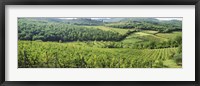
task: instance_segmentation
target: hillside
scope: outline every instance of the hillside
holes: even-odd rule
[[[178,20],[172,20],[162,21],[155,18],[47,18],[38,17],[36,18],[18,18],[18,68],[182,68],[182,21]]]

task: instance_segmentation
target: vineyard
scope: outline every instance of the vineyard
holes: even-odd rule
[[[177,48],[156,49],[146,49],[142,50],[136,49],[121,49],[99,48],[89,47],[79,46],[74,44],[49,42],[39,42],[33,41],[35,42],[25,41],[19,41],[18,44],[18,66],[21,67],[28,67],[39,68],[43,67],[52,68],[58,68],[56,67],[63,68],[150,68],[154,67],[157,68],[170,67],[165,65],[162,61],[166,61],[172,58],[173,54],[177,53]]]
[[[141,24],[139,20],[137,22],[124,19],[124,20],[116,22],[100,22],[103,20],[94,20],[81,18],[76,20],[65,20],[67,21],[56,19],[58,20],[47,18],[40,18],[36,19],[28,18],[19,18],[18,21],[18,68],[182,68],[182,33],[180,30],[181,26],[179,21],[165,21],[161,22],[154,19],[149,19],[148,22],[142,19]],[[161,30],[156,30],[161,28]],[[151,22],[149,21],[154,20]]]

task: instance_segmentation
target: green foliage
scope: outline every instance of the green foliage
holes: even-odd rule
[[[178,53],[174,55],[174,58],[173,58],[177,65],[182,65],[182,53]]]
[[[134,18],[131,18],[122,20],[120,21],[122,22],[110,23],[107,24],[104,26],[117,28],[128,29],[134,29],[149,30],[153,30],[164,33],[169,33],[174,31],[178,31],[182,30],[182,22],[177,20],[165,21],[160,21],[156,20],[153,18],[137,18],[139,19]]]
[[[157,68],[164,67],[163,63],[162,62],[171,58],[171,52],[175,53],[177,52],[177,48],[153,49],[141,49],[115,48],[105,48],[91,47],[79,45],[83,42],[71,43],[66,43],[46,42],[26,41],[18,41],[18,67],[21,68]]]
[[[103,22],[103,20],[94,20],[86,18],[82,18],[69,20],[64,20],[53,18],[19,18],[18,21],[18,67],[21,68],[176,68],[182,66],[182,38],[181,25],[180,21],[160,21],[154,18],[120,18],[107,22]]]
[[[29,19],[25,19],[21,18],[23,19],[18,19],[18,39],[23,40],[34,40],[51,41],[56,41],[58,42],[60,40],[64,42],[73,41],[78,41],[76,40],[83,41],[95,41],[93,40],[102,41],[100,40],[107,41],[118,41],[124,38],[124,35],[117,33],[118,32],[99,30],[101,29],[94,29],[96,28],[91,29],[84,27],[72,25],[62,23],[46,22],[37,21]]]
[[[167,61],[163,61],[163,65],[164,67],[175,68],[180,68],[181,66],[182,65],[177,65],[175,61],[173,60],[165,60]]]
[[[81,25],[86,25],[90,26],[99,25],[103,25],[103,21],[98,21],[87,18],[80,18],[76,19],[68,20],[63,21],[68,24]]]
[[[126,32],[130,30],[131,29],[125,29],[115,28],[103,26],[83,26],[86,27],[93,29],[96,28],[96,29],[100,29],[105,31],[109,31],[116,32],[122,34],[122,35],[128,33]],[[131,30],[131,31],[132,31],[133,30]]]
[[[139,31],[141,32],[136,32],[128,36],[122,41],[124,46],[124,47],[129,48],[144,49],[148,48],[149,49],[157,49],[162,48],[177,47],[181,45],[182,47],[182,35],[177,35],[171,34],[173,37],[170,36],[171,38],[166,37],[158,35],[154,33],[151,32],[153,31]],[[167,35],[169,36],[169,33]],[[181,49],[180,51],[182,51]]]

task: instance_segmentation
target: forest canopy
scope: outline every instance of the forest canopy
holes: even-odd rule
[[[18,18],[18,39],[23,40],[32,40],[53,41],[66,41],[64,42],[71,41],[78,41],[76,40],[83,41],[95,41],[93,40],[100,41],[118,41],[122,40],[128,35],[139,30],[151,30],[158,31],[162,33],[168,33],[174,31],[181,31],[182,27],[181,21],[177,20],[165,21],[159,21],[158,19],[152,18],[118,18],[117,22],[111,18],[109,22],[108,19],[91,19],[87,18],[69,19],[49,18]],[[124,29],[130,29],[128,30],[130,31],[125,34],[120,34],[116,32],[102,30],[95,28],[81,27],[84,26],[89,26],[103,26]]]

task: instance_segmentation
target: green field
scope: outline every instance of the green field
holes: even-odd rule
[[[123,29],[110,27],[100,26],[84,26],[90,28],[94,28],[106,31],[111,31],[116,32],[122,34],[124,34],[129,30],[131,29]]]
[[[177,47],[173,48],[153,49],[141,49],[119,48],[111,48],[107,47],[114,44],[123,43],[124,47],[129,46],[128,44],[133,44],[145,41],[137,37],[147,37],[146,39],[152,40],[153,39],[165,40],[165,38],[157,37],[157,35],[147,34],[145,33],[147,32],[136,32],[127,37],[121,42],[92,41],[88,42],[73,42],[65,43],[51,42],[29,41],[19,41],[18,44],[18,52],[19,61],[21,66],[19,67],[25,67],[24,62],[24,57],[28,57],[27,60],[29,64],[25,66],[28,67],[51,67],[55,68],[57,67],[64,68],[68,67],[73,68],[153,68],[177,68],[182,67],[178,65],[172,60],[170,60],[175,53],[177,53]],[[171,36],[168,33],[167,36]],[[79,62],[79,64],[76,63]],[[173,35],[175,34],[170,34]]]
[[[155,67],[159,68],[168,67],[181,67],[176,65],[177,66],[165,64],[162,62],[167,60],[171,59],[172,54],[177,53],[177,48],[154,49],[138,49],[120,48],[116,48],[112,49],[108,48],[98,48],[92,47],[82,46],[77,43],[65,43],[45,42],[41,42],[19,41],[18,44],[18,55],[19,59],[18,59],[20,67],[25,67],[24,56],[25,57],[26,57],[28,63],[26,67],[54,67],[67,68],[65,67],[76,68],[127,68],[148,68]]]
[[[174,32],[170,33],[159,33],[155,35],[157,36],[169,39],[173,38],[177,36],[181,36],[182,34],[182,32]]]
[[[64,20],[45,18],[19,18],[18,21],[18,68],[182,68],[182,33],[180,30],[180,21],[158,21],[155,23],[156,19],[144,19],[136,21],[130,21],[130,19],[125,19],[120,21],[114,22],[103,22],[99,20],[94,20],[82,18],[73,20]]]
[[[137,32],[132,34],[127,37],[125,37],[127,38],[122,41],[126,43],[128,42],[129,43],[133,43],[133,44],[137,42],[142,42],[150,40],[161,41],[162,39],[162,41],[166,39],[152,34],[146,33],[148,31],[145,32]]]

